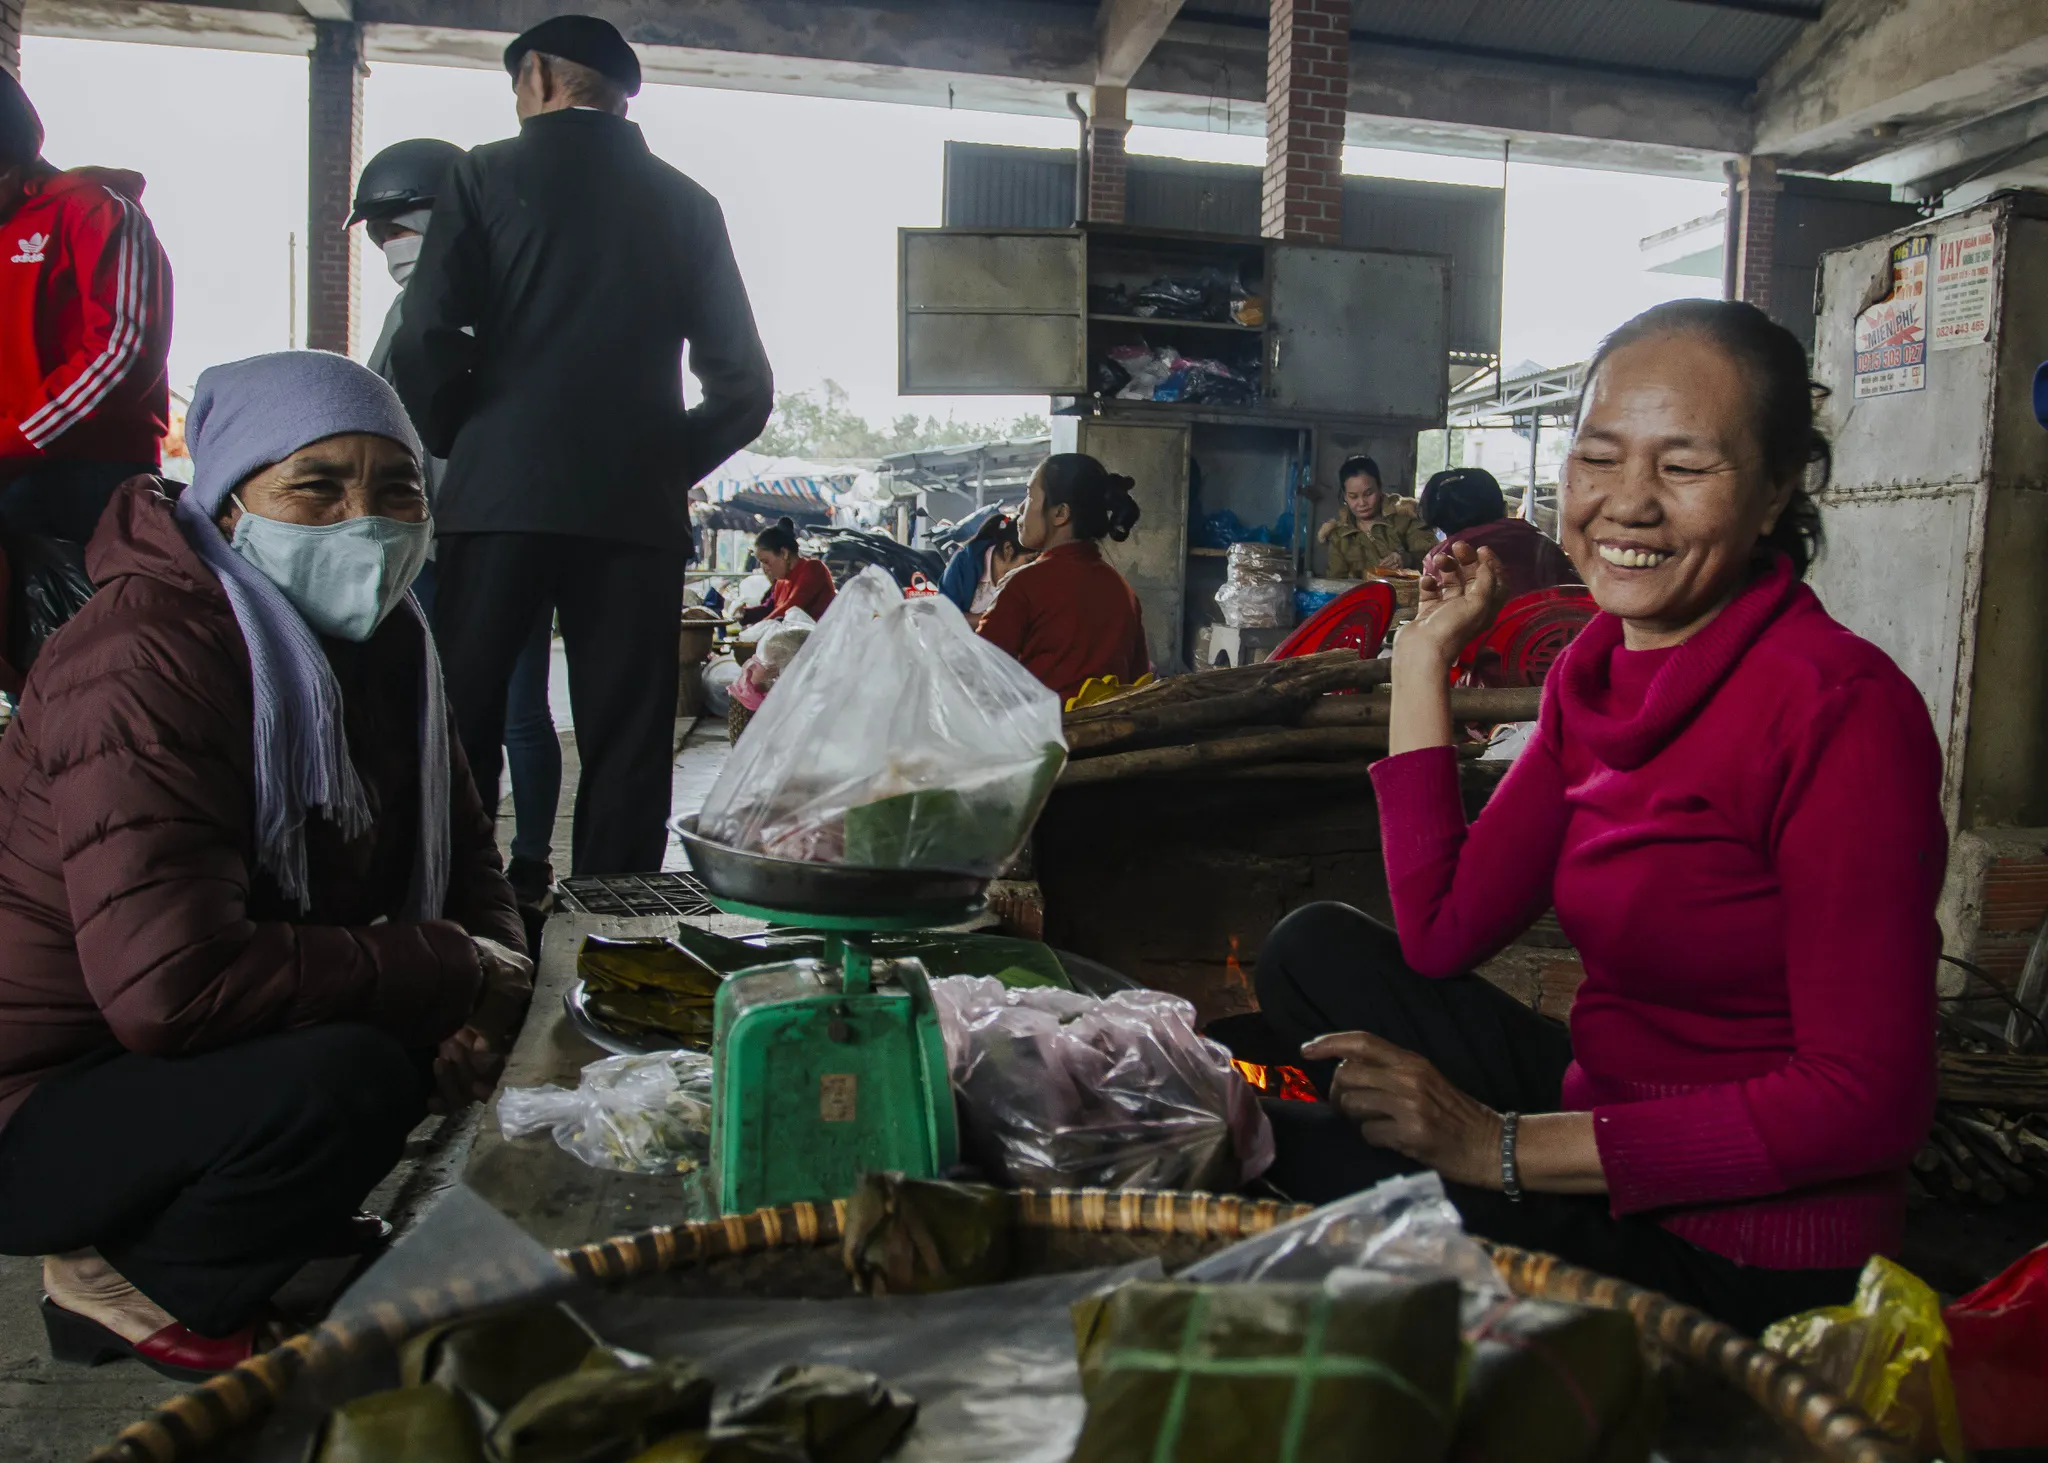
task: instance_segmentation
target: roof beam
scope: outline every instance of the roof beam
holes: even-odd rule
[[[1831,0],[1822,19],[1796,39],[1759,82],[1756,151],[1775,155],[1794,170],[1837,173],[2048,95],[2048,7],[2039,0]]]
[[[1820,20],[1823,8],[1821,0],[1676,0],[1676,3],[1696,5],[1712,8],[1734,10],[1809,23]]]
[[[346,22],[355,20],[353,0],[299,0],[300,7],[310,18],[321,21]]]
[[[1103,0],[1097,15],[1097,46],[1096,85],[1127,87],[1181,9],[1183,0]]]

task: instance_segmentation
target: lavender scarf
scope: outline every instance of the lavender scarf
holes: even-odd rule
[[[274,584],[233,550],[214,522],[227,498],[245,479],[310,444],[341,433],[370,433],[397,441],[421,458],[421,445],[397,396],[381,378],[344,356],[292,350],[209,368],[199,377],[184,428],[195,476],[178,500],[176,513],[186,537],[223,585],[249,653],[254,691],[254,747],[258,863],[303,910],[311,907],[303,825],[316,807],[348,838],[362,836],[372,822],[364,792],[344,742],[341,690],[314,631]],[[424,648],[419,800],[421,824],[408,910],[411,919],[439,918],[445,901],[450,859],[449,802],[450,772],[446,706],[436,645],[416,600],[409,593],[404,602],[422,627]]]

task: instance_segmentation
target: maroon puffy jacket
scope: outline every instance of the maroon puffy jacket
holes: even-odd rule
[[[373,809],[373,831],[350,843],[319,817],[307,827],[312,909],[302,913],[255,864],[252,681],[246,649],[222,586],[187,543],[154,479],[136,478],[118,490],[87,552],[98,590],[80,613],[44,645],[0,749],[0,1123],[40,1080],[81,1055],[110,1044],[165,1057],[210,1050],[263,1034],[338,1020],[367,1021],[422,1049],[452,1034],[471,1013],[482,977],[468,931],[523,950],[521,923],[458,741],[451,730],[451,874],[443,921],[400,920],[418,835],[417,723],[422,637],[410,615],[394,613],[365,645],[328,644],[344,694],[346,739]]]

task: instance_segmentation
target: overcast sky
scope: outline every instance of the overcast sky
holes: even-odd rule
[[[1071,148],[1071,121],[651,85],[632,104],[653,150],[719,196],[781,389],[801,389],[834,378],[874,418],[914,409],[985,420],[1044,407],[1041,400],[897,398],[895,230],[940,222],[942,145],[949,139]],[[150,181],[144,201],[172,261],[177,289],[172,381],[186,388],[206,365],[286,346],[288,235],[299,235],[301,300],[304,288],[306,62],[300,58],[28,37],[23,46],[23,80],[47,124],[46,156],[63,167],[90,163],[139,169]],[[1721,206],[1716,184],[1514,164],[1510,169],[1504,355],[1563,365],[1586,355],[1604,332],[1660,299],[1715,292],[1716,281],[1650,274],[1640,267],[1639,238]],[[501,72],[378,64],[366,83],[364,155],[409,136],[436,135],[469,147],[515,129],[509,83]],[[1346,165],[1352,171],[1498,185],[1497,163],[1353,149]],[[1138,128],[1132,150],[1251,164],[1263,161],[1263,138]],[[363,352],[394,291],[377,250],[363,248]]]

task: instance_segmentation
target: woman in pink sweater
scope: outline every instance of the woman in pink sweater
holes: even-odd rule
[[[1778,1315],[1848,1298],[1867,1256],[1900,1245],[1907,1162],[1927,1133],[1935,1091],[1936,902],[1946,859],[1941,756],[1922,698],[1886,655],[1833,621],[1801,579],[1820,538],[1809,486],[1826,477],[1827,445],[1815,428],[1805,358],[1795,338],[1747,304],[1687,300],[1653,309],[1615,332],[1594,358],[1562,489],[1563,542],[1602,610],[1551,674],[1534,740],[1468,828],[1453,751],[1447,668],[1497,612],[1503,591],[1493,555],[1463,547],[1425,584],[1423,609],[1395,646],[1390,756],[1373,770],[1398,937],[1356,910],[1329,904],[1300,909],[1274,930],[1257,966],[1264,1019],[1314,1061],[1332,1102],[1285,1123],[1275,1180],[1303,1197],[1330,1198],[1407,1167],[1439,1170],[1472,1230],[1647,1284],[1753,1331]],[[1587,970],[1566,1033],[1465,971],[1498,951],[1552,906]]]

